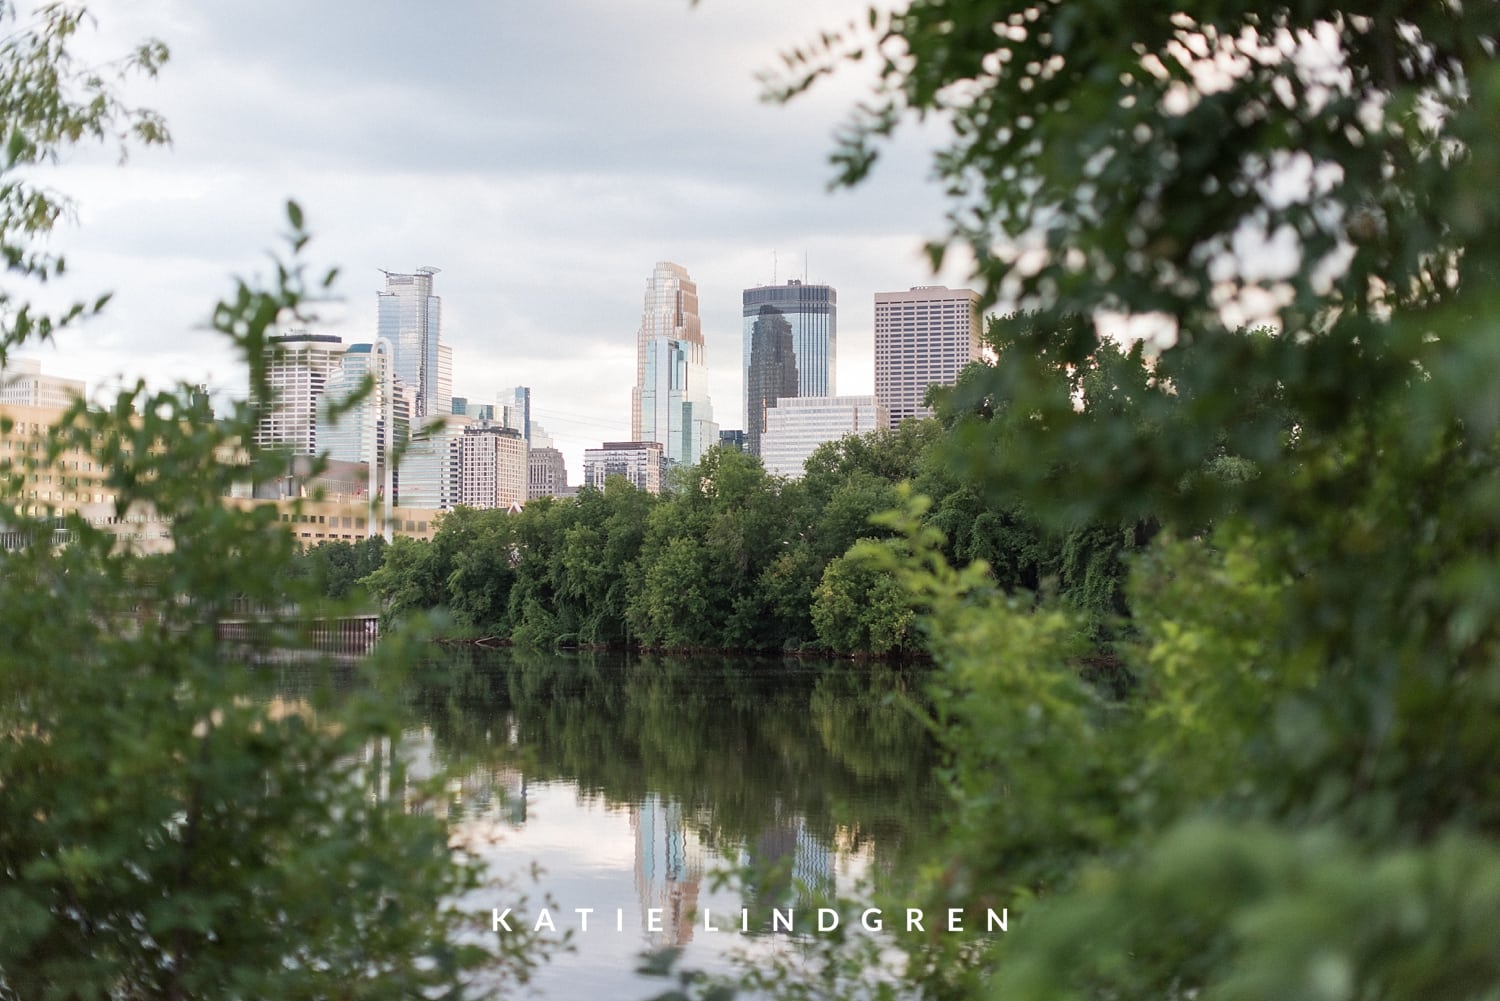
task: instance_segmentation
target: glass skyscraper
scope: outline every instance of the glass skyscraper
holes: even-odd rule
[[[760,440],[766,425],[766,412],[782,398],[835,395],[837,293],[831,286],[791,280],[781,285],[760,286],[743,290],[743,344],[746,400],[745,431],[746,451],[760,456]]]
[[[378,336],[386,339],[395,349],[395,377],[414,392],[415,400],[414,418],[444,415],[451,412],[452,384],[451,350],[441,344],[441,298],[433,294],[433,277],[440,269],[423,266],[411,274],[385,272],[386,288],[378,293]]]
[[[641,324],[638,331],[637,382],[632,394],[632,436],[635,441],[656,441],[662,443],[669,464],[695,464],[705,451],[718,443],[718,429],[707,392],[707,374],[704,342],[698,310],[697,288],[682,265],[658,261],[647,284]]]

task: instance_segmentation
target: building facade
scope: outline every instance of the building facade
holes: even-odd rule
[[[835,394],[837,310],[836,292],[831,286],[793,280],[781,285],[759,286],[742,291],[744,373],[746,398],[745,429],[747,452],[760,455],[760,437],[765,428],[766,413],[780,399],[803,396],[830,396]]]
[[[980,358],[982,339],[978,292],[967,289],[949,289],[944,286],[918,286],[904,292],[875,293],[874,300],[875,353],[874,364],[875,398],[887,411],[891,428],[908,418],[930,416],[932,412],[921,404],[931,385],[953,385],[963,367]]]
[[[86,386],[85,381],[44,374],[40,362],[32,359],[13,357],[6,360],[4,368],[0,372],[0,405],[64,409],[85,396]]]
[[[466,416],[475,420],[494,420],[496,416],[494,404],[480,404],[465,397],[453,396],[451,403],[451,411],[453,415]]]
[[[255,434],[255,443],[263,447],[286,447],[294,454],[311,455],[318,453],[317,433],[319,404],[329,380],[341,369],[345,347],[340,337],[299,331],[269,338],[267,375],[273,397],[268,409],[261,415]]]
[[[519,386],[500,391],[497,395],[494,418],[505,426],[519,431],[528,443],[532,445],[531,391],[529,387]]]
[[[459,415],[450,415],[439,421],[428,420],[419,433],[414,434],[400,465],[400,500],[403,506],[427,510],[450,510],[462,503],[463,447],[464,430],[472,423],[469,418]]]
[[[519,431],[496,423],[478,423],[464,427],[461,443],[460,501],[465,506],[477,508],[520,508],[527,501],[528,464],[527,443]]]
[[[568,494],[568,487],[566,466],[563,454],[555,446],[531,447],[528,456],[528,500],[546,496],[563,496]]]
[[[384,272],[387,287],[377,293],[377,336],[388,340],[394,348],[396,378],[413,391],[413,417],[418,419],[451,413],[452,383],[452,351],[441,341],[441,299],[433,293],[433,279],[440,269],[423,266],[410,274]]]
[[[888,413],[873,395],[845,397],[802,397],[784,400],[767,412],[767,426],[762,438],[761,460],[769,474],[798,479],[803,475],[806,461],[820,445],[853,434],[866,434],[889,426]]]
[[[665,484],[668,463],[661,443],[653,441],[635,441],[631,442],[604,442],[600,448],[584,450],[584,484],[602,490],[610,476],[622,476],[637,488],[658,495]]]
[[[637,381],[632,393],[632,435],[636,441],[659,441],[669,464],[693,464],[719,440],[708,393],[705,347],[698,310],[697,287],[683,267],[672,262],[658,262],[647,284],[641,324],[637,336]]]
[[[336,462],[374,464],[376,482],[384,482],[388,458],[392,450],[405,444],[410,436],[414,402],[412,392],[394,377],[393,359],[370,344],[353,344],[342,353],[340,366],[327,377],[315,421],[317,450]],[[366,387],[370,379],[368,390],[357,402],[348,402]],[[396,473],[393,469],[393,494],[400,488],[394,485]],[[389,412],[391,427],[386,427]]]

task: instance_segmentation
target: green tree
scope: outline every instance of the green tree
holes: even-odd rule
[[[936,904],[1010,901],[1023,919],[996,947],[915,943],[907,970],[931,995],[1021,998],[1491,997],[1500,966],[1487,930],[1500,906],[1500,808],[1492,765],[1500,751],[1496,531],[1496,296],[1500,9],[1492,4],[997,2],[910,0],[792,55],[774,90],[789,97],[854,56],[874,61],[879,80],[834,152],[842,182],[857,183],[905,118],[935,116],[952,127],[934,167],[954,202],[933,258],[962,247],[989,302],[1007,300],[1032,312],[998,339],[999,359],[962,385],[948,462],[987,496],[1009,498],[1055,531],[1151,523],[1131,583],[1134,640],[1121,649],[1143,682],[1118,703],[1078,678],[1079,613],[1062,603],[1025,604],[997,592],[984,565],[954,571],[915,507],[898,521],[911,556],[885,562],[928,612],[932,647],[944,670],[937,719],[954,760],[950,827],[927,887]],[[1153,332],[1151,364],[1104,346],[1108,328],[1128,319]],[[1090,591],[1117,572],[1079,550],[1062,567]],[[1276,334],[1246,334],[1243,323],[1274,321]]]
[[[814,593],[811,615],[818,642],[828,649],[840,652],[859,652],[879,655],[903,651],[915,645],[914,616],[895,576],[860,559],[841,555],[828,564]]]
[[[78,404],[0,476],[1,512],[14,545],[0,555],[0,873],[0,996],[20,998],[389,998],[474,996],[527,969],[526,943],[511,939],[494,948],[473,937],[457,896],[481,885],[478,859],[449,845],[449,831],[424,809],[422,786],[404,782],[399,701],[380,684],[406,651],[393,640],[372,664],[369,688],[339,705],[323,690],[296,704],[273,704],[260,677],[236,659],[304,641],[297,619],[270,622],[266,636],[238,652],[219,641],[217,627],[240,607],[319,606],[318,589],[286,572],[294,558],[294,537],[272,512],[226,509],[221,499],[237,481],[271,475],[278,460],[249,445],[245,465],[227,459],[253,438],[257,414],[270,397],[264,358],[274,324],[301,318],[334,277],[308,278],[298,256],[308,240],[299,208],[288,205],[291,252],[266,286],[240,281],[211,318],[251,370],[251,396],[215,418],[195,386],[149,393],[142,382],[124,389],[102,410]],[[12,279],[43,278],[63,270],[62,259],[37,249],[61,213],[61,202],[31,187],[27,167],[55,160],[73,143],[125,133],[149,144],[166,137],[156,117],[121,107],[108,80],[73,64],[68,43],[87,18],[81,9],[54,3],[24,22],[4,3],[8,31],[0,45],[0,107],[8,149],[0,198],[0,239]],[[78,453],[89,456],[120,515],[149,510],[170,526],[171,552],[147,558],[135,554],[109,531],[27,494],[27,479]],[[46,319],[8,296],[0,352],[45,338],[103,302]],[[125,63],[153,73],[167,53],[150,42]]]

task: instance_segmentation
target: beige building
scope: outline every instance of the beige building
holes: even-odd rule
[[[62,519],[76,515],[90,525],[115,535],[131,550],[148,553],[171,549],[171,526],[149,507],[137,504],[122,513],[116,509],[117,494],[103,482],[105,470],[94,456],[76,449],[66,450],[49,463],[46,458],[50,428],[60,420],[67,406],[0,404],[0,476],[14,477],[14,500],[7,510],[0,510],[0,549],[23,545],[29,534],[17,523],[24,519],[54,519],[60,533]],[[83,383],[75,382],[81,396]]]
[[[520,508],[528,499],[528,450],[526,440],[519,430],[493,423],[477,423],[464,428],[461,448],[460,503],[472,508]]]
[[[944,286],[918,286],[904,292],[875,293],[874,300],[874,332],[875,340],[874,381],[876,402],[887,410],[889,428],[908,418],[930,416],[932,412],[921,404],[931,385],[953,385],[961,369],[981,357],[982,331],[978,292],[968,289],[950,289]]]
[[[362,541],[372,534],[382,534],[378,524],[373,533],[369,531],[370,508],[366,500],[355,498],[336,500],[261,500],[245,498],[225,498],[225,505],[242,511],[270,505],[280,510],[280,520],[288,526],[301,544],[310,546],[332,541],[354,542]],[[436,532],[438,511],[397,506],[391,509],[393,535],[431,540]]]
[[[528,498],[533,499],[545,496],[565,496],[568,492],[567,474],[564,456],[555,447],[532,447],[529,452],[528,461]]]
[[[13,548],[26,544],[31,534],[21,523],[24,519],[53,519],[55,541],[67,541],[63,519],[76,515],[92,526],[115,535],[123,547],[133,552],[154,553],[170,551],[173,545],[172,525],[149,506],[135,504],[122,513],[117,510],[117,495],[105,483],[105,470],[94,455],[75,449],[64,451],[53,462],[46,461],[48,433],[64,413],[64,407],[23,405],[0,405],[0,476],[14,476],[15,499],[9,510],[0,510],[0,548]],[[334,500],[306,499],[263,500],[246,497],[225,497],[224,505],[243,510],[266,505],[275,506],[300,542],[311,545],[326,541],[355,541],[366,537],[370,507],[367,497],[348,496]],[[392,510],[393,534],[430,539],[436,529],[434,511],[397,507]],[[238,457],[225,453],[222,461],[233,464]]]

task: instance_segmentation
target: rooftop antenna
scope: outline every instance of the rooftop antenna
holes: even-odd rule
[[[777,282],[777,255],[775,250],[773,248],[773,279],[772,283],[774,286]]]
[[[808,281],[808,253],[806,249],[804,251],[804,274],[803,281],[806,285]]]

